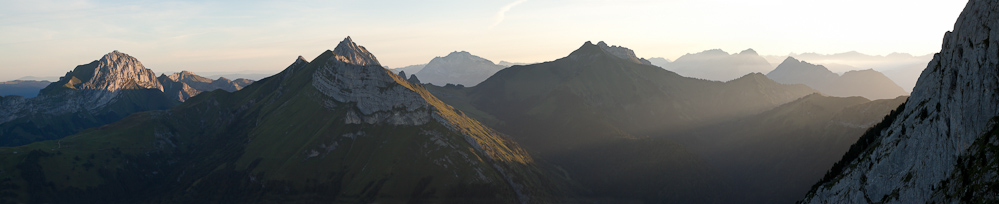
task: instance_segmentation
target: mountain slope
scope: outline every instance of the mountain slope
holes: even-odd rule
[[[827,69],[825,66],[812,64],[804,61],[800,61],[792,57],[788,57],[775,69],[767,74],[768,77],[780,83],[789,84],[803,84],[816,89],[823,93],[835,96],[845,97],[854,96],[861,96],[870,99],[889,99],[908,94],[904,90],[883,74],[872,69],[848,71],[841,76]]]
[[[804,203],[850,203],[873,202],[898,203],[926,203],[934,200],[947,203],[982,201],[986,203],[995,202],[994,193],[974,194],[988,189],[984,184],[995,182],[994,178],[972,176],[994,175],[997,170],[981,166],[976,162],[993,160],[995,149],[982,148],[990,139],[996,123],[993,118],[999,114],[999,98],[996,94],[999,82],[995,77],[998,73],[995,68],[999,61],[995,54],[999,40],[990,36],[999,35],[999,30],[988,29],[999,26],[994,16],[999,13],[999,4],[993,1],[970,0],[954,26],[953,32],[945,33],[941,50],[926,67],[919,79],[908,101],[897,111],[861,137],[805,198]],[[985,156],[969,161],[969,156]],[[984,170],[977,172],[968,172],[974,169]]]
[[[308,64],[296,63],[281,72],[236,92],[215,91],[201,94],[170,110],[140,113],[118,122],[57,141],[48,141],[19,147],[1,148],[0,152],[26,152],[22,154],[6,154],[0,158],[0,167],[6,172],[3,185],[19,187],[1,195],[4,199],[22,202],[228,202],[251,203],[294,202],[369,203],[374,202],[542,203],[553,201],[558,185],[547,179],[531,157],[515,143],[435,98],[420,85],[409,83],[380,66],[376,58],[348,37],[333,51],[327,51]]]
[[[132,113],[151,110],[160,110],[169,108],[179,103],[163,94],[163,86],[157,81],[153,72],[145,67],[135,58],[117,51],[113,51],[90,63],[78,66],[59,80],[40,90],[38,96],[28,99],[17,96],[0,97],[0,146],[8,146],[21,145],[36,141],[61,138],[84,129],[98,126],[119,120]]]
[[[751,49],[744,50],[739,53],[730,54],[719,49],[714,49],[692,54],[686,54],[678,58],[663,68],[677,73],[683,76],[710,80],[719,81],[729,81],[750,73],[758,72],[762,73],[772,70],[773,68],[766,59],[758,55],[758,53]]]
[[[813,94],[759,114],[703,128],[685,135],[681,141],[720,169],[731,185],[738,186],[742,194],[740,203],[789,203],[799,199],[816,180],[843,155],[854,141],[896,107],[905,101],[905,96],[894,99],[870,101],[860,97],[843,98]]]
[[[587,42],[566,57],[545,63],[511,67],[500,71],[479,85],[469,88],[427,86],[434,94],[455,107],[498,130],[510,135],[534,155],[552,162],[564,170],[568,176],[590,190],[582,195],[602,198],[606,202],[673,202],[680,203],[735,202],[722,195],[738,191],[728,188],[720,178],[717,170],[707,165],[703,158],[675,140],[675,134],[694,128],[723,121],[731,118],[756,114],[815,92],[803,85],[781,85],[758,73],[750,74],[728,82],[720,82],[689,78],[637,60],[608,52],[605,47]]]
[[[419,71],[414,73],[425,83],[430,83],[438,85],[453,84],[461,84],[467,86],[475,86],[498,71],[506,67],[495,64],[491,61],[471,54],[465,51],[455,51],[443,57],[435,57]]]

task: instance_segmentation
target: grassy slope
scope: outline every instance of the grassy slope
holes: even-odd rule
[[[19,147],[1,148],[0,179],[9,188],[0,195],[4,201],[39,202],[91,201],[140,202],[224,202],[309,202],[321,200],[347,202],[392,202],[429,200],[459,202],[512,202],[524,200],[543,202],[557,190],[545,181],[531,159],[513,143],[435,99],[419,86],[402,84],[424,96],[447,122],[464,133],[454,133],[443,124],[433,122],[419,126],[346,125],[341,118],[350,106],[342,104],[336,109],[326,109],[312,97],[321,97],[310,85],[311,73],[332,56],[331,51],[317,57],[316,62],[295,70],[290,69],[234,93],[216,91],[198,95],[172,110],[140,113],[118,122],[56,141],[41,142]],[[484,148],[478,152],[469,141]],[[513,188],[522,193],[527,196],[518,196]],[[465,134],[475,139],[466,141]],[[509,185],[510,180],[520,185]]]

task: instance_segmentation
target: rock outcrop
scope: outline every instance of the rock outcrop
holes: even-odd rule
[[[995,118],[999,113],[999,81],[996,77],[999,73],[999,36],[999,22],[996,17],[999,13],[999,1],[970,0],[955,24],[954,31],[945,33],[941,50],[923,71],[908,101],[873,129],[869,130],[811,191],[803,203],[928,203],[932,201],[940,203],[970,202],[984,198],[983,203],[994,203],[994,192],[974,194],[987,187],[978,184],[995,182],[995,177],[971,177],[953,176],[975,166],[959,165],[962,157],[968,155],[976,148],[969,148],[985,135],[996,126]],[[983,157],[973,159],[984,161],[996,160],[994,149],[985,151],[993,158]],[[996,168],[984,168],[982,175],[995,175]],[[964,190],[948,188],[962,180]]]

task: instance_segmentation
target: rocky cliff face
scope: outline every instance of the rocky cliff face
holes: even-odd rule
[[[958,169],[966,169],[957,165],[960,157],[968,154],[971,145],[995,125],[993,118],[999,114],[999,80],[997,80],[999,60],[999,29],[999,20],[995,20],[999,12],[999,2],[983,0],[970,0],[958,20],[953,31],[945,34],[941,51],[933,59],[923,71],[909,100],[879,125],[863,136],[844,157],[813,189],[805,198],[804,203],[866,203],[875,202],[898,203],[925,203],[930,201],[935,192],[945,187],[948,179]],[[938,202],[958,202],[965,197],[936,197]],[[991,182],[995,179],[986,177],[981,180],[969,180],[969,187],[978,182]],[[983,197],[988,194],[962,194],[973,199]],[[994,168],[985,171],[995,172]]]

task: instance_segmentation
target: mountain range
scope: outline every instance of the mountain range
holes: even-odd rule
[[[681,203],[726,202],[763,203],[777,201],[792,202],[841,155],[866,127],[895,107],[858,97],[844,98],[815,95],[816,91],[803,85],[788,85],[777,83],[758,73],[751,74],[726,82],[690,78],[628,58],[623,58],[606,51],[604,47],[587,42],[566,57],[554,61],[504,69],[477,86],[468,88],[427,86],[429,90],[444,101],[492,127],[509,135],[534,155],[551,162],[588,190],[582,196],[608,202],[670,202]],[[761,158],[761,165],[807,166],[791,178],[759,171],[761,167],[745,163],[723,166],[717,161],[745,155]],[[730,169],[752,169],[754,173],[746,173],[762,180],[771,179],[794,184],[776,187],[747,189],[736,185],[747,182]],[[813,154],[798,155],[753,153],[785,140],[782,144],[822,147],[798,152]],[[696,137],[706,130],[716,130],[718,140],[750,142],[743,144],[705,145],[708,137]],[[750,118],[766,116],[774,118],[790,116],[788,120],[807,119],[798,123],[776,121],[761,123]],[[828,103],[837,104],[830,107],[804,108]],[[812,134],[807,140],[794,132]],[[835,123],[822,119],[842,118]],[[885,103],[902,103],[902,98]],[[724,150],[709,154],[713,150]]]
[[[0,199],[19,202],[97,202],[109,200],[123,202],[400,202],[494,202],[505,203],[550,202],[561,187],[540,169],[530,155],[511,140],[438,100],[419,84],[410,83],[380,66],[378,60],[362,46],[358,46],[348,36],[331,51],[327,50],[311,62],[299,59],[285,70],[236,92],[215,91],[203,93],[172,109],[140,113],[97,129],[91,129],[58,141],[47,141],[25,146],[0,148],[0,152],[17,152],[1,157],[4,189]]]
[[[825,94],[844,97],[855,96],[861,96],[870,99],[889,99],[909,94],[891,80],[881,73],[872,69],[849,71],[841,75],[829,71],[825,66],[812,64],[804,61],[800,61],[792,57],[788,57],[774,70],[767,73],[767,77],[777,82],[787,84],[803,84],[816,89]]]
[[[749,49],[737,53],[731,54],[719,49],[713,49],[691,54],[686,54],[667,64],[662,67],[683,76],[718,81],[727,81],[735,79],[750,73],[764,73],[774,69],[766,59],[759,55],[755,50]]]
[[[105,55],[100,59],[87,64],[77,66],[58,81],[46,84],[45,88],[39,89],[37,97],[27,98],[20,96],[7,96],[0,98],[0,128],[0,146],[15,146],[43,140],[58,139],[85,129],[99,126],[113,122],[137,112],[167,109],[201,92],[217,89],[236,90],[252,81],[241,79],[230,81],[224,78],[214,81],[186,72],[176,74],[174,78],[163,76],[156,78],[152,70],[146,68],[135,58],[116,50]],[[187,84],[194,84],[195,89]]]
[[[920,74],[927,63],[933,58],[932,54],[916,56],[906,53],[893,53],[886,55],[870,55],[852,51],[842,53],[828,54],[806,53],[783,55],[771,55],[763,56],[772,64],[778,64],[784,61],[788,57],[792,57],[796,59],[822,65],[836,73],[843,73],[853,70],[873,69],[883,73],[907,92],[911,92]]]

